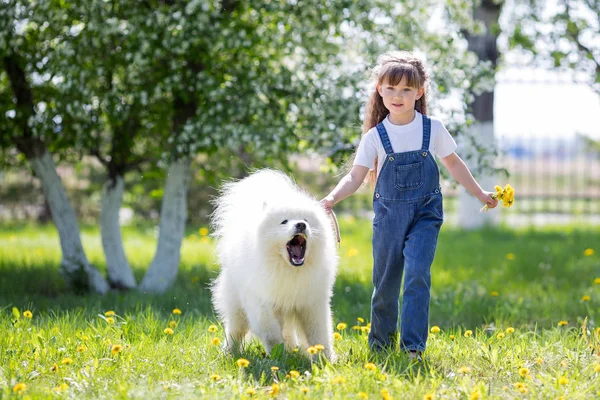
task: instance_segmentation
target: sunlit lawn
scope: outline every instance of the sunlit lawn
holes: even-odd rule
[[[444,226],[432,272],[433,282],[430,323],[432,327],[424,364],[412,364],[399,352],[375,356],[369,353],[366,342],[370,295],[371,248],[369,221],[342,220],[341,262],[333,300],[334,323],[345,322],[335,343],[339,359],[334,365],[318,360],[312,363],[302,354],[277,350],[269,357],[263,356],[261,346],[254,341],[243,354],[230,355],[222,353],[223,331],[211,310],[208,283],[216,274],[211,241],[201,231],[189,231],[183,249],[182,264],[176,286],[164,296],[117,292],[104,296],[78,296],[67,293],[58,273],[60,251],[55,230],[51,227],[11,227],[0,231],[0,397],[65,398],[373,398],[419,399],[432,398],[464,399],[471,398],[595,398],[600,390],[600,345],[596,328],[600,301],[600,229],[549,228],[544,230],[483,230],[469,233]],[[154,255],[154,230],[127,228],[123,230],[129,259],[139,279]],[[82,235],[89,259],[103,270],[104,264],[98,231],[87,228]],[[238,358],[248,359],[249,366],[237,366]]]

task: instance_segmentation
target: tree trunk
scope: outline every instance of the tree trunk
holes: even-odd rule
[[[187,193],[189,181],[190,159],[184,158],[174,162],[169,166],[161,208],[158,244],[155,256],[140,286],[140,290],[144,292],[154,292],[161,293],[167,290],[174,282],[178,271],[180,259],[180,252],[187,215]]]
[[[502,3],[495,0],[482,0],[474,11],[474,18],[484,23],[486,30],[483,34],[479,35],[466,34],[469,50],[477,54],[480,61],[491,61],[495,69],[499,53],[497,47],[497,29]],[[469,106],[476,120],[470,130],[471,138],[476,138],[477,144],[491,150],[495,146],[493,118],[494,94],[493,90],[476,96],[474,102]],[[490,213],[486,214],[479,211],[483,204],[461,187],[459,193],[459,226],[470,229],[480,227],[487,223],[492,224],[497,222],[498,213]],[[475,165],[478,156],[476,147],[462,140],[460,152],[467,165]],[[493,190],[496,178],[491,173],[483,173],[476,177],[484,190]]]
[[[28,158],[36,175],[41,181],[44,193],[51,210],[54,223],[59,233],[62,255],[61,272],[70,287],[79,292],[85,292],[91,289],[98,293],[103,294],[109,290],[109,286],[103,275],[93,266],[89,262],[82,246],[77,218],[68,198],[49,151],[44,151],[41,156]]]
[[[102,195],[100,221],[100,227],[103,247],[106,260],[107,270],[109,283],[112,288],[121,289],[131,289],[137,286],[134,275],[130,266],[127,261],[123,246],[119,218],[119,214],[123,198],[124,186],[124,180],[122,176],[117,176],[114,181],[110,179],[103,185]]]

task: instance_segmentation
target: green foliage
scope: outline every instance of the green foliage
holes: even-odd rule
[[[469,93],[478,86],[486,68],[466,53],[455,27],[475,29],[461,2],[447,2],[448,27],[442,32],[428,29],[429,11],[439,4],[435,1],[392,3],[377,0],[354,2],[345,0],[289,2],[273,1],[258,4],[248,1],[146,1],[133,8],[128,1],[34,2],[17,0],[2,4],[0,46],[25,72],[32,94],[32,109],[27,113],[12,106],[14,95],[4,67],[0,75],[0,96],[3,100],[0,114],[16,115],[2,121],[3,162],[15,164],[15,154],[10,145],[24,134],[18,120],[30,120],[34,136],[43,140],[57,156],[79,158],[84,154],[94,154],[106,163],[110,174],[131,170],[143,163],[168,162],[169,158],[200,153],[228,152],[250,154],[252,161],[284,163],[289,153],[314,149],[340,160],[348,154],[360,133],[360,105],[365,97],[364,72],[379,51],[401,48],[419,50],[429,58],[433,80],[432,98],[449,96],[451,87],[468,100]],[[465,106],[446,113],[449,120],[464,121]]]
[[[549,60],[552,67],[572,70],[588,77],[587,81],[592,89],[600,95],[600,46],[596,39],[600,33],[599,0],[565,0],[553,5],[544,1],[530,0],[511,9],[505,8],[511,22],[508,30],[509,40],[511,48],[520,48],[534,55],[538,64]]]
[[[253,341],[242,354],[230,355],[222,352],[223,332],[211,310],[207,283],[217,275],[212,257],[213,245],[204,230],[187,232],[182,251],[182,266],[176,285],[165,295],[148,296],[134,292],[82,297],[67,292],[57,272],[60,259],[56,234],[51,228],[15,227],[0,232],[0,317],[0,393],[5,397],[16,396],[15,388],[34,398],[73,397],[166,397],[247,398],[271,398],[275,389],[281,398],[355,398],[362,392],[373,398],[382,397],[382,390],[395,398],[470,398],[478,393],[485,398],[556,398],[563,396],[586,398],[595,396],[600,389],[597,377],[600,367],[596,355],[600,349],[597,326],[600,287],[597,270],[600,235],[599,229],[580,230],[568,227],[539,230],[487,230],[468,232],[443,227],[432,272],[431,326],[441,329],[430,334],[424,364],[412,364],[404,354],[392,352],[375,355],[368,351],[366,339],[369,314],[371,262],[369,221],[342,218],[341,262],[333,298],[334,323],[345,322],[334,345],[340,360],[332,365],[318,358],[312,362],[301,354],[277,348],[272,356],[266,358],[259,343]],[[136,274],[140,274],[153,256],[156,239],[151,230],[124,229],[125,246]],[[92,263],[103,264],[99,234],[96,229],[83,229],[83,242]],[[235,361],[242,356],[250,362],[247,368],[239,368]],[[177,307],[183,314],[173,314]]]

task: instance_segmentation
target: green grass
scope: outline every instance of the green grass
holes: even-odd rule
[[[441,332],[430,334],[425,364],[414,364],[399,352],[371,355],[366,342],[371,290],[371,235],[369,221],[341,220],[342,236],[341,261],[333,299],[334,321],[348,323],[335,347],[340,359],[334,365],[277,348],[270,357],[264,357],[261,345],[253,341],[242,354],[227,355],[212,340],[224,341],[223,332],[211,309],[208,284],[217,272],[210,241],[190,230],[183,245],[181,270],[174,288],[164,295],[116,292],[105,296],[78,296],[68,293],[58,273],[60,250],[53,227],[17,226],[3,229],[0,235],[0,398],[20,397],[43,398],[276,398],[285,399],[359,398],[361,392],[373,399],[385,398],[382,391],[397,399],[422,399],[431,394],[434,398],[467,399],[480,394],[482,398],[595,398],[600,390],[600,346],[596,324],[600,303],[600,284],[593,283],[600,275],[600,229],[548,228],[541,230],[488,229],[471,232],[443,227],[432,272],[432,293],[430,325],[439,327]],[[126,250],[137,277],[141,278],[154,253],[155,237],[153,229],[125,228]],[[98,231],[84,228],[82,237],[89,259],[101,269],[105,269]],[[248,368],[237,367],[236,360],[242,356],[250,361]],[[116,314],[113,324],[108,323],[104,313],[112,309]],[[13,393],[18,382],[27,385],[22,395]],[[117,355],[110,352],[115,344],[123,347]],[[374,362],[375,371],[364,368],[366,362]],[[173,336],[163,332],[173,322]],[[33,318],[24,318],[24,310],[31,310]],[[595,254],[586,256],[585,249],[595,249]],[[181,309],[182,315],[172,314],[174,308]],[[299,377],[290,376],[290,371],[299,371]],[[278,394],[269,393],[277,383]],[[569,322],[559,328],[559,321]]]

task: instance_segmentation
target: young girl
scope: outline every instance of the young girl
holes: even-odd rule
[[[401,348],[413,358],[421,359],[420,355],[425,349],[428,332],[428,322],[430,295],[430,269],[434,256],[439,231],[443,221],[442,197],[438,167],[432,155],[437,156],[457,181],[489,208],[495,208],[498,202],[491,197],[492,192],[484,191],[475,180],[466,165],[456,153],[456,144],[440,120],[427,116],[425,89],[428,78],[422,61],[409,52],[393,52],[380,56],[374,70],[376,85],[367,105],[362,138],[357,150],[352,169],[321,202],[327,211],[343,199],[354,193],[361,185],[370,171],[370,180],[375,183],[373,202],[374,211],[372,244],[374,261],[373,274],[374,288],[371,307],[371,330],[369,336],[369,346],[376,350],[393,347],[397,340],[400,287],[404,271],[404,287],[401,317]]]

